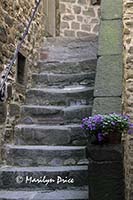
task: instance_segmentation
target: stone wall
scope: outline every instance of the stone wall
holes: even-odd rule
[[[32,14],[33,9],[35,6],[35,0],[1,0],[0,3],[0,73],[4,69],[11,59],[18,43],[21,39],[27,24]],[[25,85],[21,85],[16,82],[16,63],[12,70],[12,74],[10,77],[12,88],[12,95],[8,99],[6,103],[0,103],[0,138],[7,140],[11,140],[12,132],[12,128],[16,122],[19,117],[19,110],[20,104],[24,101],[24,97],[25,89],[27,82],[25,82]],[[41,4],[37,13],[34,19],[29,32],[21,49],[21,53],[25,56],[26,60],[26,64],[27,72],[27,80],[31,78],[30,66],[33,66],[34,62],[38,56],[38,48],[40,47],[40,43],[42,39],[43,30],[42,21],[42,10],[43,6]],[[11,89],[9,86],[9,93],[11,93]],[[0,139],[0,143],[2,143],[2,139]],[[3,131],[3,127],[4,129],[6,131]]]
[[[60,28],[60,35],[62,36],[69,37],[80,37],[94,35],[98,35],[100,19],[100,6],[98,5],[91,5],[91,0],[60,0],[60,17],[61,15],[60,23],[61,21]]]
[[[133,123],[133,1],[131,0],[124,0],[123,8],[124,10],[123,14],[124,32],[124,78],[124,96],[123,94],[124,100],[123,98],[124,104],[124,112],[129,115],[132,123]],[[125,164],[125,173],[126,191],[126,200],[132,200],[133,198],[133,135],[127,135],[125,139]]]
[[[122,146],[120,145],[100,145],[102,146],[94,145],[88,145],[88,155],[89,163],[88,167],[89,171],[89,199],[92,200],[124,200],[124,188],[123,169],[123,155]]]

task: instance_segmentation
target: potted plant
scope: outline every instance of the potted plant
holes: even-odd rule
[[[82,120],[82,129],[84,129],[86,134],[88,138],[95,138],[93,142],[91,143],[96,144],[105,144],[109,143],[112,144],[116,144],[121,142],[121,137],[122,133],[124,133],[130,129],[131,124],[128,116],[114,113],[110,113],[112,114],[104,115],[100,115],[100,114],[92,116],[87,118],[87,117]]]

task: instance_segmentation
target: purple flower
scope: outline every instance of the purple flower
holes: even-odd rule
[[[98,140],[99,142],[103,141],[103,137],[102,133],[98,133]]]
[[[111,122],[111,125],[115,126],[117,124],[115,122]]]

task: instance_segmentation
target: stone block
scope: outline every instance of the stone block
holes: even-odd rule
[[[122,21],[120,20],[106,20],[101,22],[100,30],[99,43],[99,48],[98,55],[110,55],[121,54],[122,52]]]
[[[0,123],[4,123],[6,119],[7,111],[7,107],[5,103],[0,103]]]
[[[93,111],[93,115],[96,114],[108,114],[113,112],[120,113],[121,113],[122,109],[122,99],[119,97],[100,97],[102,98],[98,97],[100,98],[95,98],[94,100]]]
[[[86,0],[78,0],[78,3],[81,4],[86,4],[87,3]]]
[[[75,16],[73,15],[65,15],[61,18],[66,21],[71,21],[75,19]]]
[[[68,146],[72,145],[77,146],[82,146],[86,145],[86,136],[85,136],[83,131],[80,127],[80,125],[60,126],[53,126],[51,125],[47,126],[37,125],[39,126],[33,125],[25,125],[21,126],[21,125],[15,128],[15,144],[22,145],[52,145],[57,146],[55,145],[61,146],[59,145]]]
[[[73,6],[74,13],[76,14],[80,14],[81,12],[81,7],[79,6],[75,6],[77,5]]]
[[[69,25],[69,23],[67,22],[61,22],[61,29],[66,29],[64,28],[69,29],[70,28]]]
[[[93,37],[94,35],[90,33],[82,31],[78,31],[77,33],[77,37]]]
[[[88,190],[82,190],[84,189],[78,190],[79,189],[75,189],[71,190],[64,190],[58,191],[60,190],[56,191],[57,190],[53,191],[52,190],[47,192],[46,191],[44,192],[38,192],[32,200],[79,200],[77,199],[84,200],[88,200]]]
[[[120,145],[101,145],[103,146],[95,145],[88,145],[88,152],[87,154],[89,159],[92,159],[90,160],[98,162],[111,161],[115,161],[119,162],[122,161],[123,151],[122,146]]]
[[[61,2],[63,2],[74,3],[77,1],[75,0],[61,0]]]
[[[72,22],[71,27],[72,29],[76,29],[75,30],[80,28],[80,24],[76,22]]]
[[[97,66],[97,70],[95,82],[95,90],[94,95],[95,97],[117,96],[121,96],[122,94],[122,87],[123,71],[122,56],[118,55],[113,55],[115,56],[103,56],[99,58]]]
[[[6,24],[10,27],[12,27],[14,19],[11,17],[7,15],[4,16]]]
[[[64,32],[64,36],[71,37],[75,37],[75,32],[72,30],[65,30]]]
[[[98,33],[100,28],[99,24],[96,24],[93,29],[94,34],[95,33]]]
[[[20,106],[16,103],[11,103],[10,106],[10,116],[15,116],[20,114]]]
[[[52,146],[35,146],[37,147],[30,145],[32,146],[25,146],[27,145],[22,146],[14,145],[6,145],[5,148],[5,159],[7,160],[7,164],[12,165],[23,167],[24,166],[45,166],[43,165],[49,166],[47,165],[54,166],[63,166],[63,163],[65,162],[67,166],[67,163],[66,161],[73,160],[76,162],[75,163],[80,161],[81,159],[85,159],[86,157],[86,148],[85,146],[81,147],[74,147]],[[68,163],[68,165],[70,165],[70,163]],[[44,161],[45,159],[45,163]]]
[[[4,43],[8,42],[7,41],[7,34],[6,29],[2,26],[0,26],[0,41]]]
[[[122,10],[123,0],[110,0],[112,1],[106,0],[102,0],[101,5],[101,15],[102,19],[122,19]]]
[[[86,11],[83,11],[83,15],[87,15],[91,17],[95,17],[95,12],[93,7],[88,8]]]
[[[6,143],[10,143],[13,137],[13,130],[10,128],[6,128],[5,131],[4,136],[4,140]]]
[[[89,185],[90,199],[97,200],[124,200],[124,184],[123,167],[122,162],[117,162],[119,163],[113,162],[111,163],[93,163],[89,164]]]
[[[83,20],[83,16],[77,16],[77,21],[82,22]]]
[[[31,191],[32,192],[28,191],[29,192],[23,191],[11,191],[7,190],[3,191],[4,190],[0,191],[0,200],[4,200],[2,199],[7,200],[28,200],[28,199],[32,200],[35,195],[36,197],[37,192]]]
[[[86,24],[82,24],[81,27],[82,30],[85,31],[89,31],[87,32],[91,31],[91,26]]]
[[[0,188],[3,189],[9,188],[12,190],[21,190],[22,188],[26,191],[31,190],[51,190],[51,188],[62,190],[60,189],[71,189],[75,187],[80,187],[87,186],[88,184],[88,167],[87,165],[85,166],[71,166],[47,167],[49,166],[41,167],[4,167],[0,169]],[[43,177],[47,179],[53,178],[51,179],[56,180],[53,182],[48,184],[48,185],[43,183],[45,182],[39,182],[37,185],[33,180],[34,178],[37,178],[42,177],[41,181],[42,179],[43,181]],[[66,176],[67,177],[67,181],[69,179],[73,179],[74,182],[68,183],[68,181],[67,182],[63,183],[64,182],[60,182],[60,184],[57,184],[57,180],[58,176],[62,177],[64,180]],[[27,177],[33,177],[33,179],[27,179]],[[21,178],[21,179],[18,178],[22,177]],[[21,180],[20,182],[18,181]]]
[[[60,13],[65,13],[66,8],[65,4],[61,3],[60,4]]]

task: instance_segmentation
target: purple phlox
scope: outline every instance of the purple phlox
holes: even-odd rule
[[[111,122],[111,125],[115,126],[117,124],[115,122]]]
[[[102,133],[98,133],[98,140],[99,142],[103,141],[103,134]]]
[[[94,115],[93,121],[96,123],[101,123],[103,120],[104,119],[102,115],[96,115],[95,117]]]

